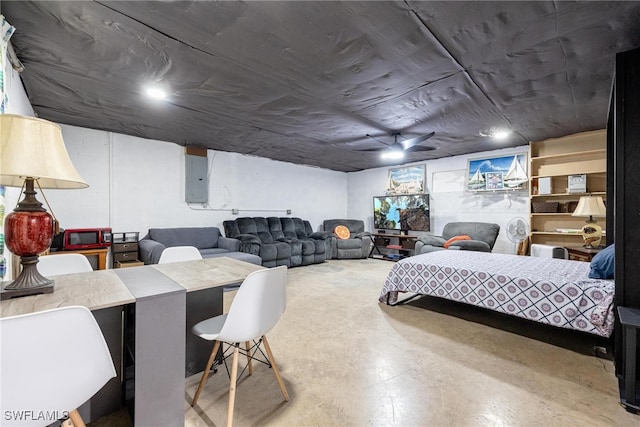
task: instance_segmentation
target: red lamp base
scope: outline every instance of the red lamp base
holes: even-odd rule
[[[53,234],[53,217],[43,209],[41,203],[36,200],[32,178],[26,178],[25,183],[25,197],[18,205],[15,210],[6,217],[4,230],[6,246],[13,254],[21,257],[22,270],[19,276],[12,282],[3,288],[0,297],[3,300],[15,297],[53,292],[53,280],[44,277],[37,271],[38,255],[48,249],[51,243]]]

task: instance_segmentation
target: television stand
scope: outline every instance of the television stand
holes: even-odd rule
[[[416,236],[410,236],[406,234],[373,233],[369,236],[372,240],[373,245],[368,256],[371,258],[380,259],[391,261],[396,261],[414,255],[415,248]]]

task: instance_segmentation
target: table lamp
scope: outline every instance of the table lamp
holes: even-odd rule
[[[53,281],[42,276],[37,270],[38,256],[49,248],[54,234],[54,219],[36,198],[35,185],[39,188],[62,189],[84,188],[88,187],[73,165],[67,153],[59,126],[46,120],[16,115],[2,114],[0,118],[0,184],[6,186],[24,188],[24,198],[17,205],[13,212],[5,217],[4,231],[5,243],[8,249],[14,254],[21,257],[22,271],[16,279],[2,288],[1,299],[8,299],[14,297],[53,292]]]
[[[593,248],[600,245],[602,234],[602,229],[596,222],[593,216],[606,217],[606,209],[602,197],[598,196],[582,196],[579,200],[578,204],[571,216],[578,216],[589,217],[582,229],[582,234],[584,241],[584,247],[589,248]]]

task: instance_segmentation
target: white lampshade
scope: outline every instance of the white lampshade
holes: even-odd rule
[[[35,178],[41,188],[64,189],[85,188],[89,186],[80,175],[71,162],[64,144],[60,127],[52,122],[36,118],[16,115],[2,114],[0,118],[0,184],[15,187],[22,187],[26,177]]]
[[[575,210],[572,214],[572,216],[595,217],[606,217],[606,208],[603,201],[602,197],[598,196],[582,196],[579,200],[578,204]]]

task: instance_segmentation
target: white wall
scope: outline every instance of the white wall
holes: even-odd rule
[[[62,125],[63,135],[70,157],[81,175],[91,186],[86,190],[49,190],[47,196],[63,228],[110,227],[117,232],[139,231],[142,238],[151,227],[202,226],[216,226],[222,228],[222,221],[240,216],[287,216],[286,210],[291,209],[291,215],[309,220],[315,230],[325,218],[344,217],[347,213],[347,173],[297,165],[233,153],[208,151],[209,171],[209,202],[207,206],[185,203],[185,159],[184,148],[173,143],[155,141],[113,133]],[[233,215],[231,209],[239,209],[239,215]]]
[[[529,151],[527,146],[495,150],[463,156],[456,156],[416,163],[426,165],[426,192],[430,194],[431,234],[440,235],[445,224],[454,221],[469,221],[490,222],[499,223],[501,230],[493,252],[514,253],[514,247],[505,234],[506,225],[511,218],[521,216],[528,224],[528,190],[512,191],[481,192],[473,193],[465,191],[465,179],[468,160],[486,157],[495,157]],[[348,192],[347,191],[349,217],[365,220],[367,230],[377,231],[373,228],[373,196],[385,195],[389,167],[349,173]],[[434,175],[437,182],[434,186]]]

